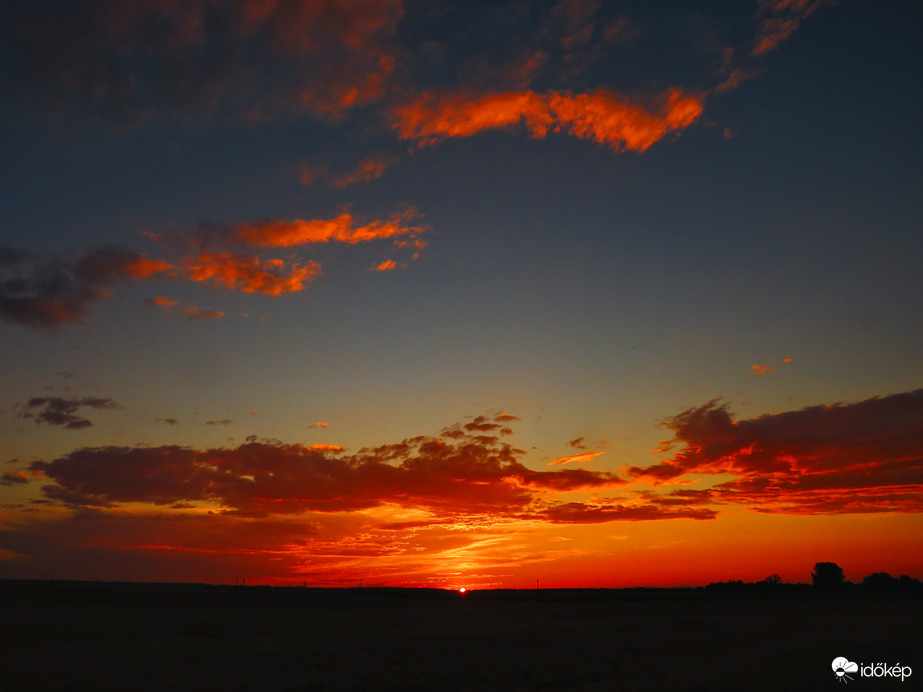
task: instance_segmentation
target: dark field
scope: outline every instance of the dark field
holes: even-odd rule
[[[912,666],[916,674],[906,681],[854,677],[850,690],[916,690],[923,677],[923,601],[914,598],[713,597],[700,590],[489,592],[456,593],[419,590],[333,590],[212,587],[193,585],[126,585],[47,582],[0,582],[0,690],[252,690],[256,691],[359,690],[840,690],[830,664],[837,655],[859,662],[885,662]]]

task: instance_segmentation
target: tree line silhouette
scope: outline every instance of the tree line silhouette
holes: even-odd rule
[[[776,592],[780,590],[791,590],[795,589],[803,591],[808,587],[813,592],[835,593],[842,592],[858,592],[872,594],[917,594],[923,596],[923,582],[907,575],[895,577],[885,572],[876,572],[864,577],[860,583],[854,583],[846,580],[844,570],[835,562],[816,562],[811,573],[811,584],[790,584],[783,582],[779,574],[773,574],[758,582],[745,582],[741,580],[734,580],[710,583],[705,587],[707,591],[719,593],[724,592]]]

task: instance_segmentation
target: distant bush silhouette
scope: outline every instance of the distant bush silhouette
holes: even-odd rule
[[[835,563],[829,562],[819,562],[814,565],[812,573],[812,583],[815,587],[823,589],[835,589],[843,586],[845,582],[843,569]]]
[[[861,585],[864,589],[875,592],[900,593],[906,593],[917,592],[923,589],[923,584],[917,579],[904,575],[896,578],[885,572],[879,572],[868,575],[864,578]]]
[[[893,589],[898,584],[898,580],[893,577],[889,574],[885,572],[878,572],[866,576],[861,583],[864,588],[887,590]]]

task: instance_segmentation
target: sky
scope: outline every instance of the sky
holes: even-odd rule
[[[916,4],[842,0],[667,1],[177,0],[13,1],[0,8],[0,447],[0,577],[334,586],[375,585],[461,588],[692,586],[731,579],[806,582],[816,561],[837,562],[854,582],[875,571],[923,578],[923,194],[921,7]]]

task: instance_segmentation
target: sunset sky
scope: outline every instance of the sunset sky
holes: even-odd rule
[[[726,579],[808,581],[815,561],[837,562],[852,581],[877,570],[923,578],[923,59],[920,4],[855,0],[453,2],[421,0],[148,0],[144,2],[13,0],[0,8],[0,550],[0,577],[274,584],[535,588],[699,585]]]

